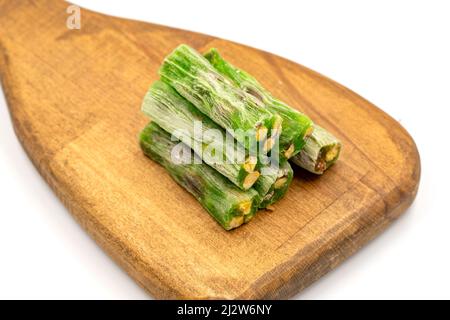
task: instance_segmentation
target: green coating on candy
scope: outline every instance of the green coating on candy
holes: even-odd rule
[[[157,80],[150,88],[145,97],[142,106],[142,111],[167,132],[190,147],[204,162],[212,167],[223,175],[240,188],[244,190],[248,189],[253,185],[254,181],[250,181],[249,175],[258,175],[257,168],[257,156],[250,157],[247,151],[239,144],[223,129],[202,113],[188,101],[181,96],[171,87],[167,84]]]
[[[313,123],[310,118],[287,105],[283,102],[275,98],[252,76],[246,72],[234,66],[228,62],[221,56],[217,50],[213,48],[204,55],[217,71],[226,77],[248,94],[247,95],[252,97],[255,102],[266,108],[271,112],[280,115],[282,119],[282,131],[279,138],[280,152],[280,156],[281,160],[288,159],[298,153],[304,146],[307,138],[311,133]]]
[[[211,167],[202,162],[195,164],[194,159],[196,156],[189,147],[178,141],[172,141],[170,134],[166,132],[155,123],[151,122],[143,130],[140,135],[140,145],[144,153],[149,157],[160,164],[167,170],[174,180],[192,194],[211,215],[227,230],[233,229],[250,220],[256,212],[260,199],[257,191],[251,189],[244,191],[238,188],[227,179]],[[182,159],[189,160],[188,163],[181,161]]]
[[[322,174],[338,160],[342,146],[341,142],[332,134],[319,126],[315,125],[314,131],[311,137],[307,141],[305,146],[302,151],[291,159],[293,163],[315,174]]]
[[[171,86],[181,95],[188,100],[203,113],[220,126],[228,131],[242,144],[248,149],[257,148],[260,141],[264,141],[272,132],[273,127],[277,128],[278,133],[281,129],[281,118],[257,103],[229,80],[218,72],[203,56],[193,49],[186,45],[180,45],[170,54],[166,57],[159,71],[162,80]]]
[[[286,193],[293,179],[293,171],[289,163],[286,161],[281,164],[279,168],[267,167],[263,175],[262,174],[256,183],[255,182],[254,188],[259,194],[261,198],[261,201],[258,208],[266,208],[281,199]]]

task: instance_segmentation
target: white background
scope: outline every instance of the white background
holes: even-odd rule
[[[450,9],[445,1],[312,1],[304,2],[288,0],[268,1],[189,1],[77,0],[77,4],[100,12],[202,32],[243,43],[272,52],[296,61],[330,77],[360,94],[400,121],[417,142],[422,162],[422,177],[419,192],[414,204],[393,226],[349,260],[296,297],[301,299],[362,298],[450,298],[450,219],[449,164],[450,52]],[[0,298],[66,298],[147,299],[147,294],[104,254],[76,223],[41,178],[24,153],[13,132],[4,98],[0,96]]]

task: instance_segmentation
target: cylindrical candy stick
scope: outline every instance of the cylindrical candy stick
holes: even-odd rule
[[[274,139],[282,130],[282,119],[257,103],[229,80],[218,72],[203,56],[193,49],[186,45],[181,45],[166,57],[159,71],[162,80],[171,86],[212,120],[223,128],[227,130],[242,144],[248,149],[257,148],[262,143],[264,152],[268,152],[274,143],[265,143],[266,139]]]
[[[307,141],[305,146],[300,153],[290,159],[295,164],[315,174],[321,174],[337,161],[342,147],[341,142],[329,132],[319,126],[315,125],[314,131],[311,137]]]
[[[305,144],[305,140],[312,134],[313,127],[310,118],[285,104],[285,103],[273,97],[254,77],[242,70],[234,66],[223,58],[216,49],[213,48],[204,55],[217,71],[229,79],[254,99],[255,102],[265,107],[271,112],[280,115],[283,120],[282,125],[282,130],[279,143],[280,147],[280,156],[281,160],[288,159],[296,154],[302,149]]]
[[[266,167],[263,173],[254,186],[254,189],[258,192],[261,198],[261,201],[258,208],[267,208],[282,198],[286,193],[292,181],[293,177],[293,171],[289,163],[286,161],[277,168],[270,167]]]
[[[144,153],[152,159],[159,163],[167,170],[174,180],[182,186],[195,197],[210,214],[227,230],[233,229],[250,220],[257,210],[260,199],[258,192],[253,189],[245,191],[239,189],[227,179],[212,168],[204,163],[193,163],[196,156],[188,146],[178,141],[172,141],[170,134],[166,132],[155,123],[152,122],[144,128],[140,135],[140,144]],[[189,159],[188,163],[184,163]]]
[[[280,114],[283,119],[283,130],[280,137],[280,155],[288,159],[292,157],[292,162],[309,171],[317,174],[321,174],[333,164],[337,161],[342,146],[339,140],[326,130],[309,122],[307,117],[289,107],[284,103],[272,97],[270,93],[253,77],[244,71],[235,67],[222,58],[216,49],[211,49],[205,56],[218,71],[230,79],[243,90],[265,104],[271,111]],[[297,132],[302,132],[295,138]],[[290,144],[291,139],[294,143]]]
[[[193,106],[192,104],[181,96],[171,87],[167,84],[157,80],[150,88],[145,97],[142,106],[143,112],[147,115],[163,129],[170,134],[187,145],[207,164],[211,166],[240,188],[246,190],[250,188],[258,178],[260,174],[257,168],[257,154],[252,156],[240,145],[236,143],[232,136],[228,135],[224,129],[217,125],[210,119]]]

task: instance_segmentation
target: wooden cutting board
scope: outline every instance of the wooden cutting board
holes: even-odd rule
[[[15,130],[25,150],[41,174],[73,215],[103,249],[155,298],[286,298],[292,296],[335,267],[383,230],[411,204],[417,192],[420,174],[419,156],[414,142],[405,130],[388,115],[352,91],[313,71],[280,57],[242,45],[205,35],[152,24],[109,17],[81,9],[81,30],[66,28],[68,3],[54,0],[24,1],[0,1],[0,74]],[[157,70],[164,56],[182,42],[202,51],[216,46],[228,60],[252,73],[277,96],[304,111],[342,140],[344,147],[340,162],[320,178],[299,170],[286,197],[276,205],[274,212],[262,212],[249,224],[230,232],[224,231],[189,194],[176,184],[160,166],[143,156],[137,142],[137,134],[148,120],[140,111],[141,101],[151,82],[157,79]]]

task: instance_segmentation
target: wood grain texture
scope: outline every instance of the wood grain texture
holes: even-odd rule
[[[105,251],[156,298],[288,298],[336,266],[384,229],[410,205],[416,195],[420,174],[419,156],[413,140],[399,124],[375,106],[339,84],[298,64],[268,53],[201,34],[145,23],[115,18],[81,10],[82,30],[67,30],[66,25],[68,3],[42,0],[38,1],[0,1],[0,75],[16,133],[33,163],[72,214]],[[189,194],[176,184],[160,166],[144,157],[137,142],[137,134],[148,120],[140,111],[140,104],[148,87],[157,77],[157,70],[164,56],[180,43],[186,43],[202,51],[216,46],[226,59],[250,72],[276,95],[305,112],[343,141],[344,147],[340,162],[319,179],[298,169],[290,191],[273,212],[262,212],[250,223],[232,232],[225,232]]]

